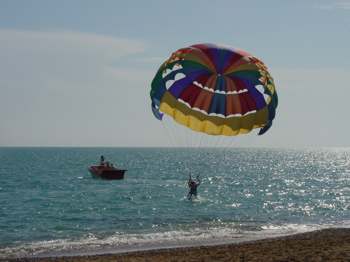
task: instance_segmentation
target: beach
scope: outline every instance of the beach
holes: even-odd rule
[[[211,246],[204,246],[162,249],[111,254],[106,254],[83,256],[70,256],[14,259],[5,261],[24,261],[33,262],[56,261],[73,262],[92,261],[96,262],[109,261],[350,261],[350,228],[337,228],[335,229],[326,229],[275,238],[269,238],[255,241]]]

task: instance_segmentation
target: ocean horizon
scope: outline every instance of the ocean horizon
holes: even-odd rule
[[[285,235],[331,227],[350,227],[350,148],[230,148],[204,147],[196,148],[176,147],[0,147],[0,258],[80,254],[91,254],[155,248],[220,243],[229,243]],[[100,155],[118,167],[127,169],[125,179],[116,181],[109,181],[93,178],[88,171],[89,166],[98,163]],[[187,180],[189,176],[200,176],[202,183],[198,189],[198,198],[192,201],[187,200]]]

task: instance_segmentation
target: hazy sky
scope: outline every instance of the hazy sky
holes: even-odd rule
[[[241,48],[260,58],[267,64],[275,81],[279,99],[279,105],[273,127],[265,136],[257,136],[256,132],[231,139],[231,146],[271,146],[275,147],[306,146],[350,146],[349,98],[350,94],[350,0],[307,1],[283,0],[227,1],[164,1],[89,1],[85,0],[35,1],[0,0],[0,146],[159,146],[176,145],[178,140],[169,141],[171,137],[185,131],[165,119],[163,124],[154,118],[151,111],[149,93],[151,81],[161,63],[175,50],[192,44],[205,42],[223,44]],[[191,130],[189,137],[198,138]]]

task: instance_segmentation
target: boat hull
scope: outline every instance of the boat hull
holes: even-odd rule
[[[126,171],[126,170],[119,169],[113,168],[109,168],[102,166],[92,166],[88,169],[92,176],[103,179],[110,180],[117,180],[124,179],[124,175]]]

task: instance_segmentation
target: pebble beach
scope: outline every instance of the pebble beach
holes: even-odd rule
[[[89,261],[98,262],[121,261],[125,262],[148,261],[209,261],[340,261],[350,261],[350,228],[338,228],[336,229],[328,229],[269,239],[271,238],[256,241],[221,245],[162,249],[113,254],[106,254],[83,256],[70,256],[34,258],[24,258],[8,260],[3,260],[11,262],[19,261],[36,262],[52,261],[73,262],[78,262]]]

